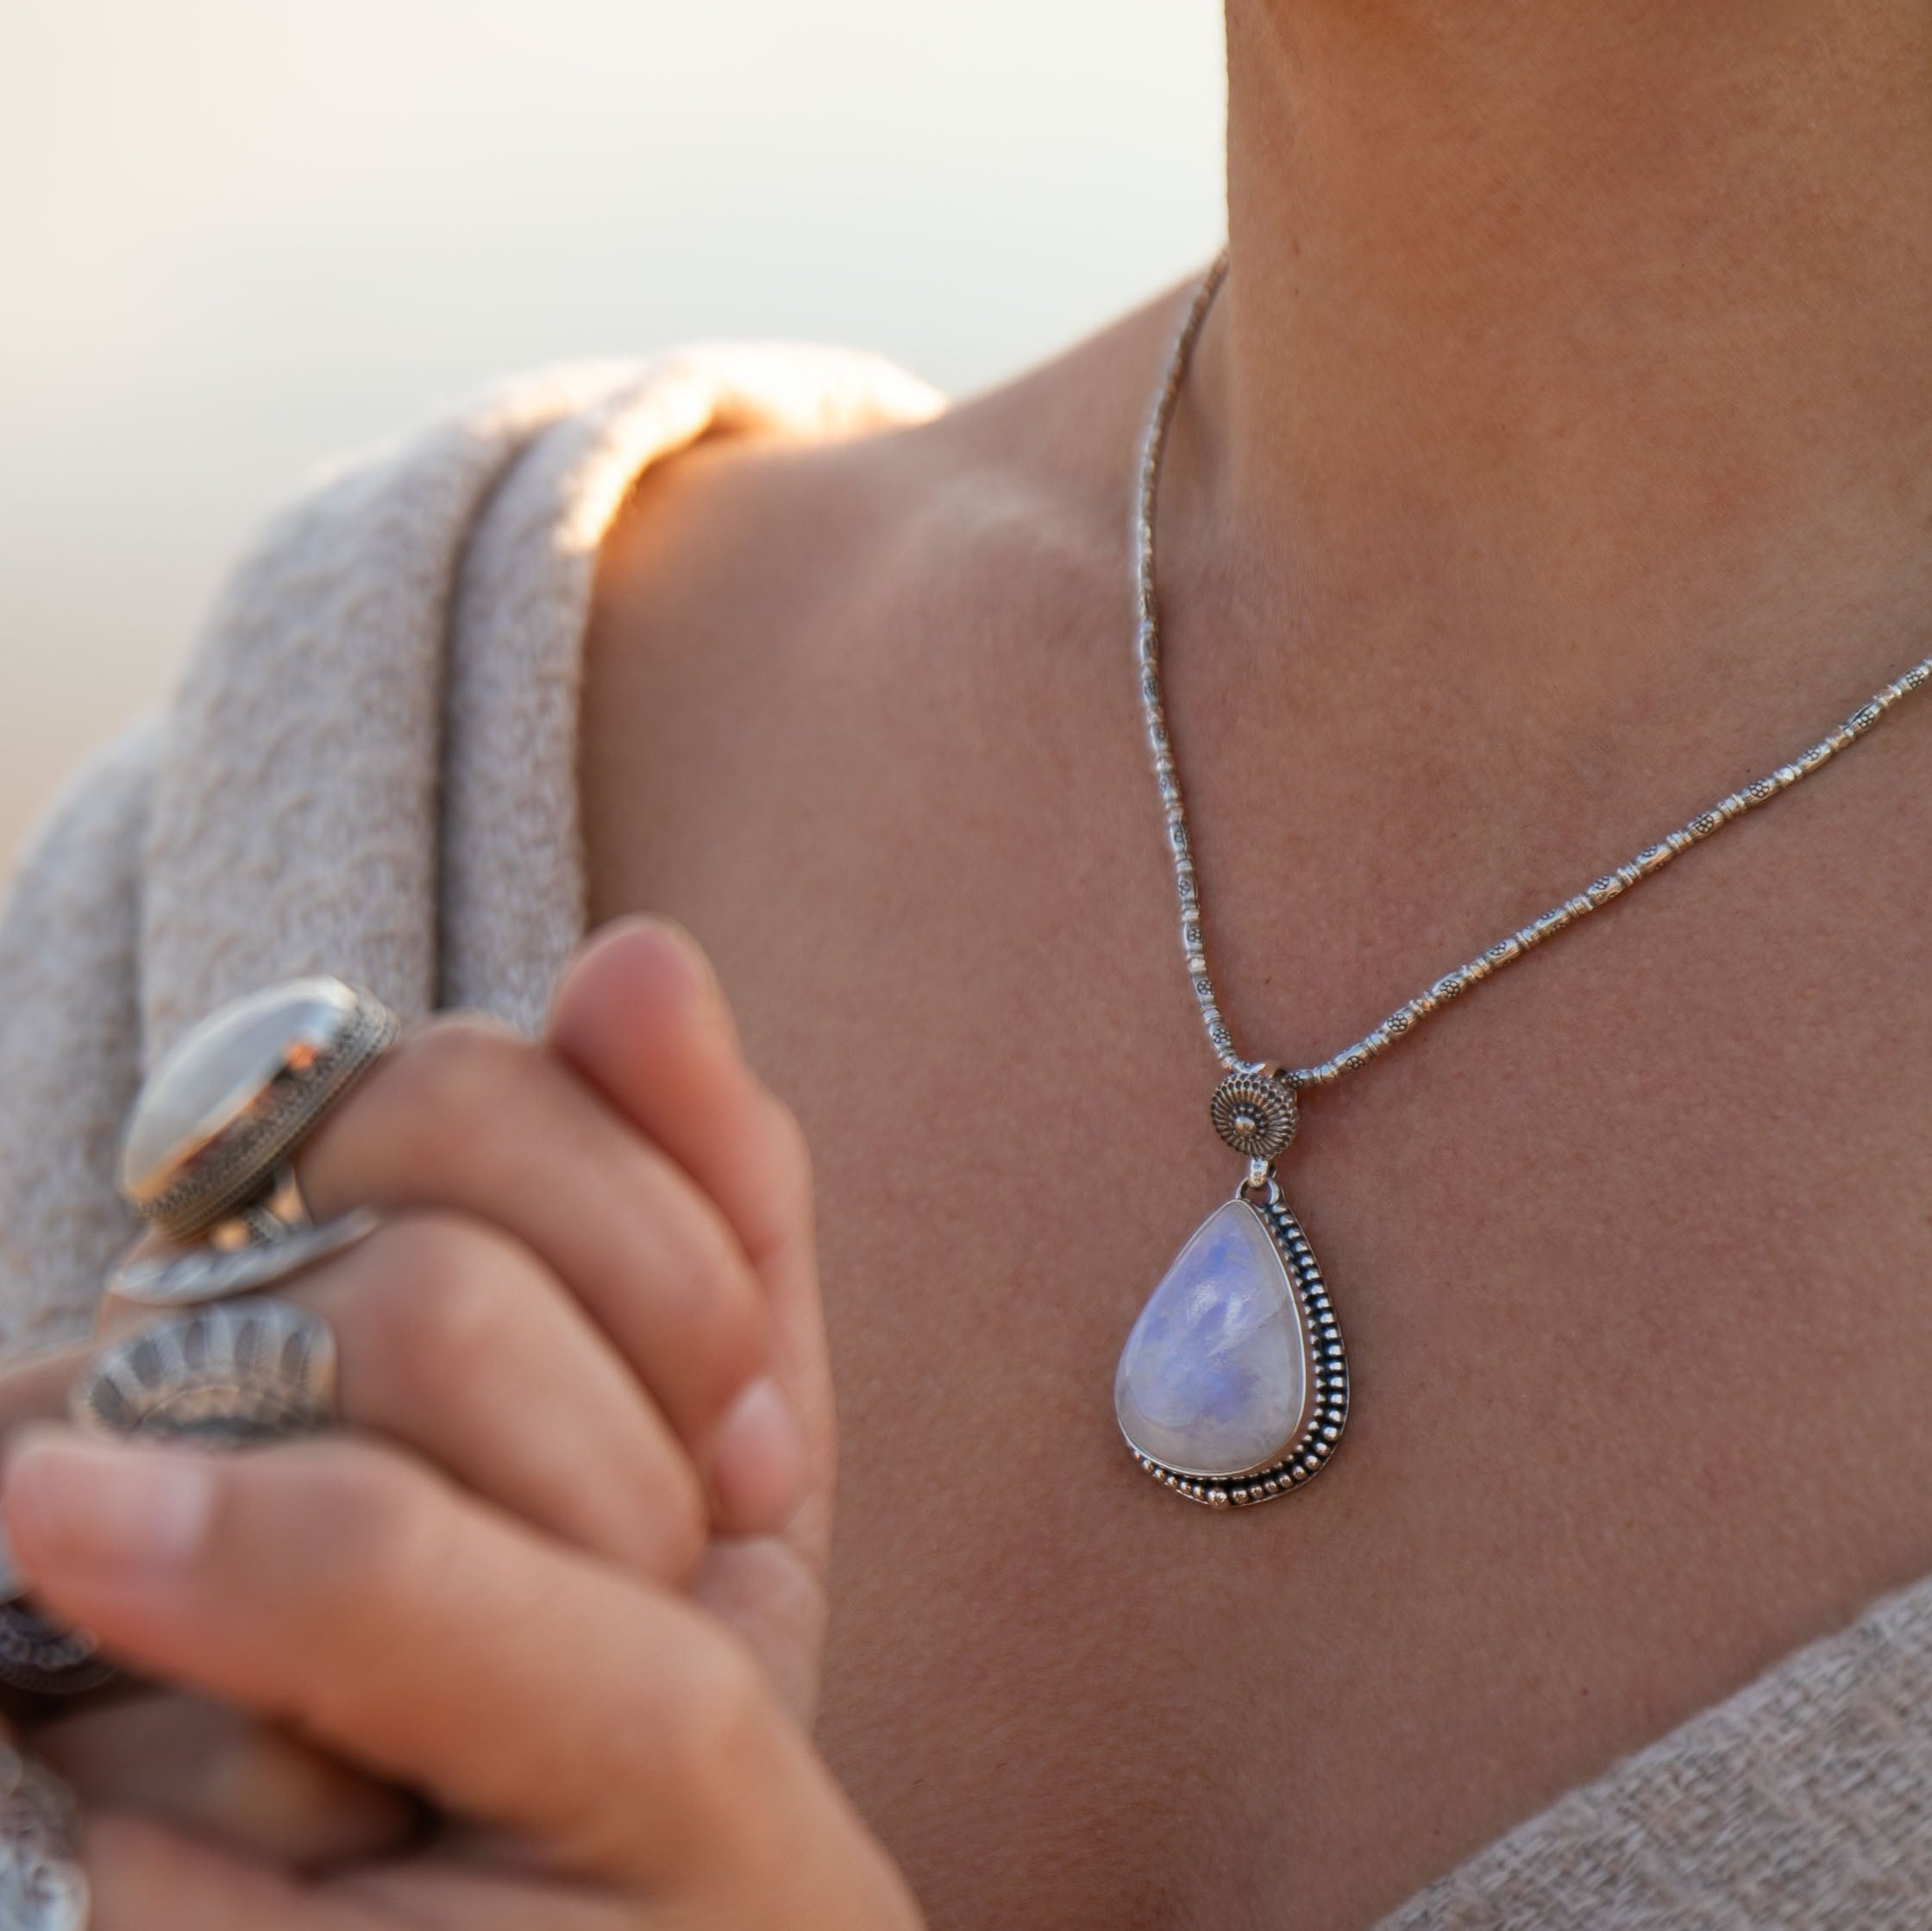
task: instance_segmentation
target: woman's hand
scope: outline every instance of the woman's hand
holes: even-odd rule
[[[56,1610],[92,1626],[135,1664],[278,1721],[486,1831],[452,1834],[421,1853],[302,1883],[144,1825],[97,1821],[87,1845],[97,1931],[369,1931],[388,1926],[491,1931],[702,1928],[706,1931],[914,1931],[919,1915],[887,1857],[857,1821],[745,1643],[688,1598],[519,1522],[402,1451],[345,1439],[315,1439],[223,1458],[47,1431],[29,1433],[9,1465],[7,1517],[27,1564]]]
[[[438,1022],[404,1045],[318,1132],[301,1159],[303,1183],[318,1215],[367,1205],[390,1212],[381,1232],[283,1291],[326,1313],[338,1335],[348,1422],[440,1467],[471,1496],[613,1571],[687,1596],[742,1641],[781,1703],[803,1718],[815,1694],[831,1474],[831,1407],[817,1302],[805,1157],[795,1125],[744,1068],[720,995],[694,948],[667,928],[643,925],[593,945],[565,982],[545,1044],[530,1048],[472,1022]],[[94,1804],[142,1808],[282,1855],[323,1862],[395,1834],[396,1803],[281,1734],[179,1700],[78,1715],[41,1734],[39,1745]],[[49,1412],[73,1364],[38,1363],[12,1378],[10,1413]],[[27,1530],[20,1553],[41,1593],[58,1606],[60,1581]],[[110,1616],[91,1615],[110,1646],[138,1651]],[[186,1665],[171,1675],[220,1691]]]
[[[919,1919],[888,1860],[859,1825],[748,1646],[686,1597],[531,1529],[395,1449],[335,1438],[225,1458],[36,1431],[16,1450],[7,1489],[10,1529],[53,1606],[91,1625],[132,1662],[278,1721],[500,1836],[452,1836],[429,1851],[304,1885],[143,1826],[97,1825],[88,1846],[98,1931],[304,1931],[391,1924],[540,1929],[655,1925],[900,1931]]]

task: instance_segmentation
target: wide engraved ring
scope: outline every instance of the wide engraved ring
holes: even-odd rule
[[[147,1080],[130,1116],[122,1147],[119,1188],[141,1218],[178,1242],[197,1238],[273,1189],[285,1159],[394,1041],[399,1023],[382,1001],[336,979],[318,976],[287,981],[227,1005],[194,1028],[166,1056]]]

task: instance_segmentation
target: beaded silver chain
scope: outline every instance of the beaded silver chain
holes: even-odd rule
[[[1276,1075],[1295,1089],[1325,1087],[1371,1062],[1451,1001],[1658,872],[1698,843],[1794,786],[1860,739],[1906,695],[1932,680],[1930,655],[1883,687],[1837,727],[1795,758],[1729,794],[1579,891],[1434,981],[1348,1048],[1316,1064],[1280,1069]],[[1229,264],[1225,251],[1205,274],[1174,337],[1164,375],[1153,402],[1141,445],[1134,524],[1138,599],[1137,649],[1141,706],[1173,861],[1183,955],[1211,1048],[1229,1074],[1258,1074],[1264,1063],[1243,1058],[1226,1019],[1205,953],[1201,900],[1180,777],[1167,723],[1162,672],[1162,642],[1155,567],[1155,514],[1160,468],[1171,422],[1195,341]],[[1227,1134],[1246,1151],[1245,1135]]]

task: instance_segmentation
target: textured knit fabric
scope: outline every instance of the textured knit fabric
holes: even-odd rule
[[[817,437],[927,416],[939,403],[922,385],[874,360],[837,351],[756,347],[695,351],[642,365],[575,367],[506,386],[405,447],[348,464],[274,524],[233,580],[172,710],[85,773],[23,863],[0,929],[0,1346],[16,1353],[84,1330],[106,1267],[132,1232],[112,1188],[115,1140],[142,1069],[192,1020],[224,999],[298,972],[331,971],[367,984],[407,1016],[460,1003],[533,1030],[586,917],[574,765],[581,647],[598,545],[639,473],[714,429]],[[1923,1930],[1932,1926],[1932,1579],[1894,1596],[1505,1836],[1390,1916],[1383,1931]]]

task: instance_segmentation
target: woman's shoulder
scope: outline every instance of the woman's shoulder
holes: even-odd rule
[[[665,828],[718,797],[726,773],[763,762],[811,718],[862,744],[882,743],[935,707],[961,720],[962,680],[992,681],[1050,651],[1070,660],[1122,612],[1132,462],[1145,393],[1172,324],[1177,296],[1169,294],[1019,375],[889,434],[828,438],[714,436],[643,476],[604,538],[586,626],[586,680],[580,769],[593,869],[591,905],[606,911],[649,900]]]
[[[1019,545],[1104,555],[1111,570],[1125,537],[1126,513],[1117,485],[1135,438],[1148,373],[1159,357],[1176,298],[1167,294],[1039,365],[944,409],[900,414],[891,435],[717,435],[642,476],[604,538],[593,618],[593,645],[620,649],[663,634],[662,614],[715,613],[695,629],[710,633],[737,604],[780,596],[800,618],[842,610],[912,572],[927,579],[950,567],[983,570]]]

